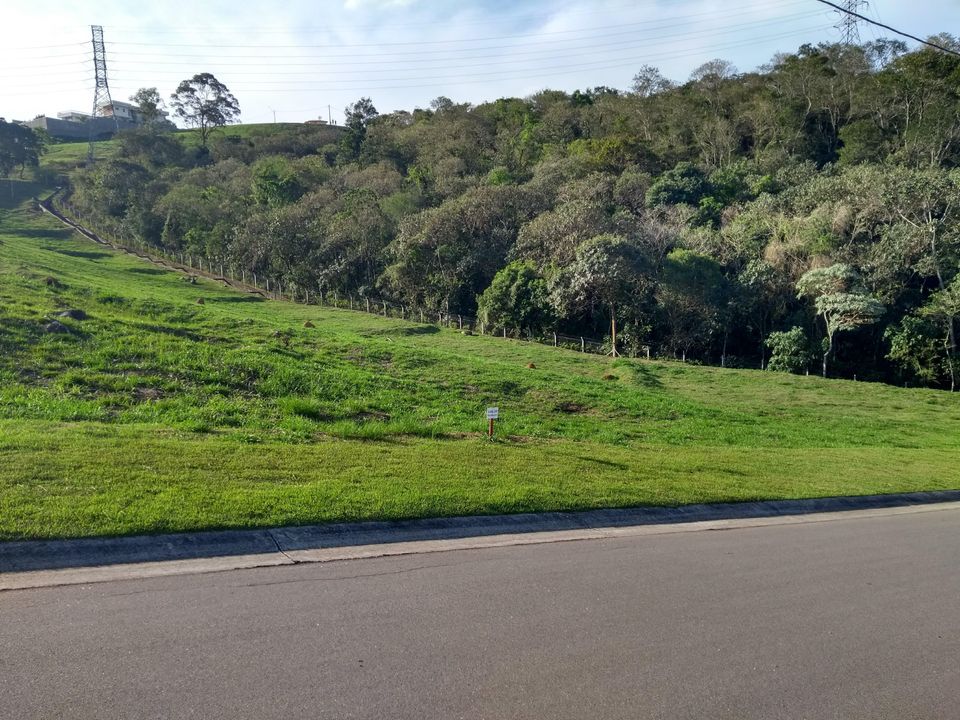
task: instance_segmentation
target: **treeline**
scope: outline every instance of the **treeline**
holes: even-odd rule
[[[705,64],[683,85],[673,85],[654,68],[643,67],[629,92],[600,87],[572,93],[549,91],[472,106],[437,97],[429,109],[380,114],[366,97],[349,107],[343,129],[305,125],[256,134],[219,130],[204,148],[188,148],[177,136],[149,128],[122,135],[119,156],[76,175],[73,200],[141,239],[172,251],[190,252],[304,290],[348,293],[456,313],[473,314],[535,335],[551,332],[607,337],[625,355],[650,345],[656,353],[698,362],[954,387],[955,321],[960,311],[960,57],[935,49],[908,50],[900,42],[878,41],[861,46],[804,46],[749,74],[721,60]],[[958,49],[958,41],[941,35],[939,44]]]

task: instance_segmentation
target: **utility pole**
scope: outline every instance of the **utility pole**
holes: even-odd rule
[[[95,85],[93,105],[89,126],[89,137],[88,164],[94,164],[95,120],[100,108],[109,105],[113,116],[116,131],[119,131],[119,124],[116,114],[112,108],[112,100],[108,84],[104,39],[102,26],[91,25],[95,80]]]
[[[841,43],[845,45],[860,45],[859,20],[855,14],[863,14],[863,12],[869,5],[868,0],[842,0],[843,11],[840,20],[836,27],[841,32]]]
[[[268,108],[272,113],[273,115],[273,123],[276,124],[276,112],[278,112],[271,107],[269,105]]]

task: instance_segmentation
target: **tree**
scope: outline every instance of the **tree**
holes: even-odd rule
[[[531,263],[515,261],[506,266],[497,273],[490,285],[478,299],[478,315],[487,323],[524,329],[534,332],[542,331],[550,322],[552,318],[547,284]]]
[[[766,340],[766,345],[772,353],[767,368],[772,371],[799,374],[806,369],[811,358],[808,339],[802,328],[793,326],[790,331],[780,332],[772,332]]]
[[[956,353],[956,342],[954,330],[956,319],[960,314],[960,276],[957,276],[948,284],[933,294],[926,305],[920,311],[922,315],[939,323],[945,328],[943,343],[945,349],[950,379],[950,387],[953,392],[956,387],[956,374],[954,357]]]
[[[611,355],[618,357],[617,333],[618,315],[623,320],[635,315],[645,299],[645,290],[649,285],[647,263],[639,248],[624,237],[611,234],[605,234],[594,237],[580,246],[572,263],[562,272],[555,296],[555,301],[563,313],[578,310],[591,312],[596,308],[605,308],[609,316],[611,345]]]
[[[149,88],[141,88],[129,98],[131,102],[137,105],[138,111],[145,124],[150,124],[160,122],[164,119],[165,115],[163,101],[156,87]]]
[[[946,377],[952,381],[952,373],[949,364],[949,356],[946,354],[941,329],[936,322],[926,317],[911,314],[903,317],[900,322],[887,328],[883,337],[889,344],[890,348],[887,356],[906,376],[927,384],[937,384]]]
[[[240,114],[240,109],[237,101],[228,88],[210,73],[200,73],[187,80],[182,81],[171,98],[174,114],[183,120],[188,126],[200,128],[200,146],[206,149],[208,136],[211,129],[221,127],[236,120]]]
[[[363,97],[345,108],[345,123],[346,131],[341,141],[341,146],[349,155],[348,159],[353,160],[359,157],[361,148],[366,137],[368,127],[371,121],[380,115],[369,97]]]
[[[650,65],[643,65],[633,79],[631,89],[635,95],[645,98],[653,96],[659,93],[664,92],[674,87],[673,83],[663,75],[659,69]]]
[[[676,249],[668,254],[664,263],[662,280],[656,292],[661,314],[665,319],[665,327],[668,346],[675,351],[679,350],[684,357],[693,350],[708,348],[715,332],[728,325],[730,296],[729,283],[723,275],[721,265],[712,258],[684,249]]]
[[[695,207],[699,205],[701,199],[707,195],[710,189],[709,183],[704,173],[692,163],[682,162],[675,167],[659,176],[650,187],[646,196],[646,205],[651,208],[661,205],[689,204]]]
[[[29,166],[38,167],[40,157],[45,150],[44,139],[40,133],[17,123],[10,123],[0,118],[0,173],[7,178],[15,168],[19,167],[21,178],[25,168]]]
[[[797,282],[798,298],[808,297],[814,300],[816,312],[824,320],[827,338],[822,359],[822,369],[823,377],[827,376],[828,362],[834,350],[834,338],[837,332],[854,330],[875,323],[884,312],[884,306],[859,286],[857,273],[850,266],[843,264],[836,264],[826,268],[816,268],[805,273]]]
[[[289,160],[280,156],[270,156],[259,160],[251,167],[253,196],[257,203],[273,207],[277,207],[295,202],[303,195],[304,189],[295,169]]]

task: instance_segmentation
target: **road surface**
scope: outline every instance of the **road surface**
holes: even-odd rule
[[[954,718],[960,707],[960,510],[946,510],[875,518],[462,551],[0,593],[0,718],[67,718],[562,718]]]

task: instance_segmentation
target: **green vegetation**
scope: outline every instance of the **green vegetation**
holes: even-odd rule
[[[947,53],[879,40],[862,46],[824,45],[781,55],[761,71],[742,74],[723,60],[705,63],[681,86],[644,66],[628,92],[602,87],[469,105],[438,97],[427,109],[381,115],[367,97],[347,107],[345,125],[221,126],[235,117],[235,100],[206,109],[181,85],[181,115],[200,131],[165,131],[156,90],[145,87],[136,101],[156,121],[97,146],[98,163],[85,168],[86,143],[51,145],[45,157],[11,155],[7,134],[0,138],[1,171],[26,175],[0,182],[0,539],[58,537],[334,521],[876,493],[959,487],[960,397],[941,390],[957,386],[956,325],[960,309],[960,60]],[[486,327],[534,338],[560,333],[600,337],[626,357],[615,359],[330,308],[269,301],[163,269],[83,240],[29,209],[29,199],[59,183],[92,228],[272,282],[299,296],[334,292],[437,312],[479,316]],[[483,410],[493,404],[502,410],[495,442],[485,440]],[[631,359],[651,348],[654,361]]]
[[[0,211],[0,537],[8,539],[117,534],[326,521],[804,497],[958,487],[955,456],[960,442],[960,399],[949,393],[666,362],[609,359],[517,341],[481,337],[354,312],[262,300],[201,280],[191,284],[182,276],[96,245],[8,200]],[[484,440],[483,409],[494,403],[502,409],[496,442]],[[85,319],[58,316],[68,309],[84,311]],[[44,331],[55,318],[67,332]]]
[[[299,293],[338,292],[436,312],[473,316],[517,336],[563,334],[600,339],[625,355],[652,355],[731,367],[765,368],[772,333],[792,332],[805,351],[775,368],[954,390],[957,380],[955,295],[960,294],[960,58],[947,52],[882,39],[862,45],[805,45],[755,72],[742,73],[723,60],[708,61],[678,86],[650,67],[642,67],[629,91],[600,86],[570,93],[551,90],[474,105],[437,97],[428,109],[380,114],[369,97],[347,106],[343,126],[220,127],[206,140],[205,129],[231,121],[236,104],[227,92],[203,93],[216,102],[180,115],[201,126],[201,133],[169,135],[152,126],[119,137],[113,158],[71,177],[71,200],[93,224],[137,241],[247,272]],[[848,288],[817,290],[807,272],[844,267]],[[196,101],[193,85],[214,80],[201,74],[180,87]],[[941,47],[960,48],[956,38],[940,36]]]

